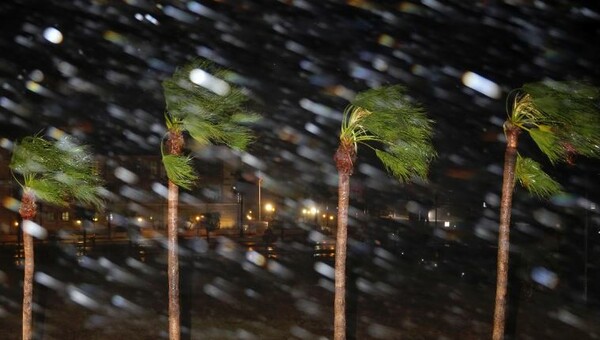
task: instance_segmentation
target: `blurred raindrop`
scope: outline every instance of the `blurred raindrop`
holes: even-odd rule
[[[60,44],[63,40],[63,34],[57,29],[53,27],[47,27],[43,32],[43,37],[48,41],[54,44]]]
[[[23,230],[24,232],[29,234],[36,238],[41,240],[45,239],[48,235],[48,233],[46,229],[38,224],[30,220],[24,220],[23,223]]]

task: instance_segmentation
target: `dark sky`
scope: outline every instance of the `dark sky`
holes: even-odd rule
[[[435,142],[439,155],[431,170],[431,183],[426,188],[452,197],[459,192],[462,200],[478,202],[490,192],[498,192],[503,146],[501,125],[505,116],[505,97],[510,90],[526,82],[542,80],[584,80],[600,86],[600,47],[600,6],[594,2],[548,1],[209,1],[8,1],[0,2],[0,128],[9,141],[51,127],[76,135],[100,154],[157,154],[164,131],[164,101],[160,84],[178,66],[196,57],[204,57],[237,73],[237,83],[248,90],[254,102],[253,108],[265,116],[258,127],[259,139],[250,149],[248,167],[260,169],[275,182],[299,190],[308,183],[334,185],[333,153],[342,111],[355,92],[386,84],[404,84],[413,98],[421,102],[436,122]],[[597,164],[583,160],[573,169],[556,169],[561,181],[574,190],[588,187],[582,179],[598,174]],[[386,189],[390,183],[365,151],[364,165],[357,171],[371,189]],[[479,76],[490,82],[487,95],[469,87],[468,79]],[[576,175],[562,175],[567,170]]]

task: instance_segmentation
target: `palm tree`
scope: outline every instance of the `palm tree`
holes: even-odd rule
[[[504,336],[509,253],[509,229],[511,216],[512,198],[515,182],[517,178],[524,187],[537,196],[548,197],[561,191],[561,186],[542,170],[540,164],[529,158],[522,157],[517,151],[519,134],[524,131],[528,133],[539,148],[548,158],[552,164],[563,161],[571,164],[575,154],[596,158],[600,157],[600,118],[596,104],[600,91],[596,88],[576,82],[562,82],[548,81],[528,84],[512,92],[514,99],[504,126],[504,131],[507,141],[503,177],[498,246],[497,273],[497,284],[495,302],[493,333],[493,340],[501,340]]]
[[[243,108],[248,99],[241,89],[229,85],[224,79],[230,78],[230,73],[216,67],[208,61],[196,60],[175,71],[171,78],[166,79],[163,83],[166,105],[165,121],[168,132],[166,138],[166,153],[161,146],[162,159],[168,178],[168,215],[167,220],[169,315],[169,339],[180,339],[178,245],[177,241],[178,199],[179,187],[190,190],[197,179],[191,163],[191,157],[182,155],[185,143],[183,132],[187,132],[199,145],[209,145],[215,143],[223,144],[238,150],[244,150],[253,139],[250,129],[244,125],[256,121],[259,117]]]
[[[94,170],[92,156],[86,147],[75,144],[71,138],[65,137],[53,142],[37,136],[25,138],[14,146],[10,167],[14,174],[20,175],[22,182],[15,176],[23,191],[21,204],[19,212],[23,220],[24,268],[22,339],[32,339],[32,311],[34,260],[34,249],[33,236],[44,237],[44,231],[32,221],[37,212],[36,201],[40,201],[55,205],[66,206],[70,200],[78,201],[85,205],[92,205],[97,208],[101,206],[100,189],[100,180]]]
[[[346,339],[346,317],[345,313],[347,232],[350,178],[355,164],[358,144],[364,144],[373,150],[389,172],[403,183],[416,178],[426,179],[429,164],[436,154],[431,143],[432,131],[432,121],[427,118],[423,109],[407,100],[404,87],[398,86],[390,86],[366,91],[358,95],[344,111],[339,139],[339,146],[335,154],[334,159],[339,175],[338,192],[338,217],[335,258],[334,336],[336,340]]]

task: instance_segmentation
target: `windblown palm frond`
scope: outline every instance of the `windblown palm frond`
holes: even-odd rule
[[[539,197],[546,198],[557,194],[561,192],[561,187],[559,183],[554,180],[542,170],[540,164],[529,158],[525,158],[518,155],[515,172],[517,180],[529,191]]]
[[[68,201],[68,197],[63,189],[62,185],[58,182],[52,179],[43,177],[33,177],[25,182],[27,182],[27,185],[23,186],[30,189],[36,194],[34,195],[40,200],[56,206],[67,206],[69,202]]]
[[[167,154],[168,155],[163,155],[162,160],[164,166],[169,180],[178,186],[190,190],[193,186],[198,178],[191,164],[192,158],[187,156],[182,156]]]
[[[358,95],[352,102],[345,111],[340,137],[341,143],[366,144],[375,150],[377,156],[392,175],[402,181],[407,181],[415,176],[426,179],[429,164],[437,154],[431,144],[431,137],[433,132],[432,121],[427,118],[423,108],[409,101],[406,96],[404,87],[399,86],[389,86],[366,91]],[[368,142],[374,142],[381,145],[382,149],[378,148]]]
[[[600,158],[600,112],[597,101],[600,96],[600,89],[583,83],[572,81],[561,82],[551,81],[534,83],[523,85],[522,94],[516,98],[513,112],[510,117],[512,123],[529,132],[535,142],[552,163],[568,160],[568,156],[572,154],[580,154],[587,157]],[[522,118],[527,115],[527,119]]]
[[[512,124],[527,132],[539,148],[553,164],[560,162],[571,162],[574,155],[578,154],[593,158],[600,158],[600,112],[597,101],[600,96],[600,89],[576,81],[557,82],[553,80],[523,85],[521,92],[516,95],[509,120]],[[522,184],[533,193],[539,196],[548,196],[559,190],[558,184],[542,171],[539,164],[525,158],[519,158],[519,165],[516,169],[516,174]]]
[[[21,185],[34,191],[36,196],[43,201],[57,205],[67,205],[70,198],[88,205],[92,205],[98,208],[103,204],[100,194],[102,182],[95,172],[93,159],[88,148],[78,144],[70,137],[64,137],[54,142],[36,136],[25,138],[14,146],[10,167],[14,172],[22,175],[24,181]]]
[[[529,134],[542,152],[547,156],[551,163],[555,163],[565,159],[566,153],[565,148],[559,146],[560,140],[558,134],[546,125],[539,125],[541,126],[529,129]]]
[[[47,173],[60,166],[60,161],[61,155],[59,149],[53,147],[51,142],[39,137],[28,136],[21,141],[15,144],[12,155],[10,167],[13,171],[22,175],[25,176]]]
[[[192,137],[201,144],[218,143],[241,149],[245,148],[250,141],[250,129],[244,125],[256,122],[261,117],[243,108],[249,100],[242,90],[226,82],[229,72],[221,69],[209,62],[199,60],[190,63],[176,70],[172,77],[163,82],[168,118],[171,125],[179,124],[181,129],[189,132]]]
[[[259,114],[248,112],[250,113],[236,113],[231,115],[231,121],[232,123],[241,124],[249,124],[258,122],[262,118]]]

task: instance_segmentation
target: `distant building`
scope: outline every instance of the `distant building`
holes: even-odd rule
[[[65,208],[52,206],[45,204],[38,204],[38,214],[35,221],[51,232],[62,230],[78,231],[84,225],[99,232],[134,226],[145,228],[162,229],[166,227],[167,206],[166,202],[167,182],[165,171],[159,156],[98,156],[96,159],[98,172],[105,181],[106,195],[106,205],[104,211],[95,211],[73,205]],[[220,229],[239,228],[240,208],[236,195],[232,190],[236,180],[235,167],[222,162],[195,161],[195,168],[200,177],[197,188],[191,191],[180,189],[179,218],[181,228],[199,228],[205,213],[220,213]],[[20,188],[13,177],[8,167],[10,160],[10,153],[0,148],[0,195],[2,202],[0,209],[0,233],[13,234],[17,232],[20,219],[18,212],[21,197]]]

